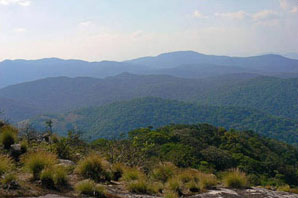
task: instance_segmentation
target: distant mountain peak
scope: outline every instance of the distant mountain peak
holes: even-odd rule
[[[169,56],[180,55],[206,55],[195,51],[189,50],[186,51],[178,51],[163,53],[157,56],[157,57],[160,56],[167,56],[171,55]]]

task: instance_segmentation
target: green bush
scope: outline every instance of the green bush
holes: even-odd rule
[[[53,177],[55,185],[58,186],[66,186],[68,183],[67,175],[67,171],[64,167],[58,166],[60,167],[55,167],[54,177]]]
[[[176,192],[170,191],[168,191],[164,193],[163,197],[166,198],[179,198],[178,194]]]
[[[183,182],[181,182],[180,178],[176,176],[177,177],[172,177],[171,180],[170,178],[166,184],[166,188],[171,191],[179,194],[182,194],[183,188]]]
[[[40,178],[40,174],[43,169],[52,167],[53,165],[57,163],[57,156],[54,154],[49,152],[41,151],[34,151],[36,152],[29,153],[23,156],[22,161],[24,162],[25,168],[33,174],[33,179],[37,180],[38,179]]]
[[[121,179],[122,181],[129,182],[139,180],[145,177],[144,173],[139,170],[140,169],[134,168],[126,168],[124,172]]]
[[[170,178],[166,183],[166,191],[169,192],[174,192],[178,194],[179,195],[183,194],[183,192],[194,193],[199,192],[206,189],[209,189],[216,186],[217,184],[217,179],[215,175],[203,173],[195,169],[187,168],[189,169],[178,169],[173,177]]]
[[[152,174],[153,178],[160,181],[164,183],[170,178],[174,176],[177,169],[177,167],[171,163],[160,163],[154,170],[153,168]]]
[[[68,182],[67,178],[67,174],[66,170],[62,167],[61,166],[57,166],[55,167],[47,168],[42,171],[40,175],[40,179],[43,185],[47,187],[52,189],[56,187],[58,188],[62,186],[66,186]]]
[[[49,168],[47,168],[43,170],[40,175],[40,179],[42,183],[42,185],[48,188],[53,189],[55,187],[54,178],[54,173],[53,169]]]
[[[183,184],[187,183],[193,180],[193,181],[198,182],[199,180],[198,171],[194,169],[182,169],[184,170],[179,170],[179,171],[176,175],[177,178],[176,179],[180,180]]]
[[[56,136],[52,136],[55,140],[54,149],[57,154],[59,158],[64,159],[71,159],[72,157],[72,153],[71,148],[66,138],[62,138],[59,140]]]
[[[88,179],[93,179],[93,180],[98,182],[101,181],[109,181],[111,178],[110,172],[108,171],[109,167],[109,164],[104,159],[97,155],[93,154],[86,157],[86,158],[80,161],[79,162],[75,172],[77,172],[84,177]]]
[[[99,197],[102,198],[106,197],[106,191],[105,187],[99,184],[96,184],[95,186],[94,193],[95,197]]]
[[[23,141],[19,144],[21,144],[21,149],[22,153],[26,153],[28,149],[28,143],[25,141]]]
[[[190,180],[190,182],[186,184],[186,186],[189,191],[194,193],[195,192],[200,192],[200,185],[196,182],[192,180],[191,182]]]
[[[248,187],[248,180],[245,173],[241,172],[239,169],[235,169],[225,174],[225,175],[223,179],[223,183],[226,187],[237,188],[243,188]]]
[[[115,181],[119,181],[119,180],[122,176],[124,172],[125,166],[125,165],[118,163],[114,164],[113,164],[111,169],[112,173],[112,179]]]
[[[133,193],[142,194],[154,194],[157,192],[154,189],[153,185],[149,183],[143,179],[138,179],[140,180],[133,181],[128,183],[127,186],[128,190]]]
[[[216,186],[218,182],[216,176],[212,174],[198,173],[200,188],[201,190],[210,189],[216,187]]]
[[[0,176],[1,176],[6,173],[10,171],[14,166],[12,159],[7,156],[3,155],[0,155]]]
[[[281,191],[286,192],[298,194],[298,188],[292,188],[288,185],[284,185],[279,187],[278,186],[277,191]]]
[[[1,181],[2,185],[7,185],[5,186],[10,185],[14,182],[16,183],[17,179],[15,174],[7,174],[6,176],[5,174]]]
[[[106,197],[106,191],[104,187],[104,186],[99,185],[94,182],[94,181],[88,179],[86,180],[81,181],[75,185],[75,189],[80,195],[84,195],[98,197],[102,197],[100,198]]]
[[[12,127],[7,125],[8,126],[4,126],[1,130],[0,139],[1,144],[3,145],[5,149],[10,149],[10,146],[16,142],[17,138],[17,131],[16,129]]]

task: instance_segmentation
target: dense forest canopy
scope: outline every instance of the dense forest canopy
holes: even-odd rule
[[[297,148],[271,139],[265,138],[251,131],[240,131],[230,130],[228,131],[223,128],[206,124],[188,125],[174,125],[174,124],[159,128],[155,130],[150,128],[142,128],[129,132],[129,136],[128,140],[109,140],[99,139],[91,143],[95,147],[109,150],[113,147],[107,142],[114,143],[114,146],[124,144],[128,141],[128,145],[137,148],[139,155],[135,156],[138,163],[145,164],[149,161],[169,161],[180,167],[191,167],[206,171],[213,172],[221,171],[233,168],[239,168],[249,174],[252,182],[256,185],[265,184],[265,183],[274,185],[285,182],[294,185],[298,185],[298,174],[297,170],[298,162],[298,152]],[[127,151],[131,151],[130,146],[126,146]]]
[[[146,97],[148,98],[135,99],[127,101],[119,102],[99,107],[91,107],[82,109],[64,114],[48,115],[38,117],[30,121],[31,125],[40,130],[45,130],[44,122],[50,119],[53,120],[53,129],[61,134],[66,134],[68,130],[76,129],[83,132],[83,137],[88,140],[93,140],[100,137],[111,138],[117,137],[122,133],[126,133],[136,128],[151,126],[157,128],[171,123],[182,124],[208,123],[218,126],[222,126],[228,129],[252,130],[264,136],[270,137],[290,143],[297,143],[298,139],[298,121],[276,117],[253,109],[240,107],[229,107],[217,106],[199,105],[158,98]]]

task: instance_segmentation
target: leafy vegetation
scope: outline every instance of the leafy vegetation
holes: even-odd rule
[[[111,179],[111,176],[109,170],[108,164],[104,159],[99,156],[95,154],[91,154],[84,159],[80,161],[79,162],[76,171],[84,177],[88,179],[92,179],[96,181],[106,181]]]
[[[0,141],[2,145],[3,145],[5,149],[9,149],[11,145],[15,143],[16,141],[17,129],[13,128],[15,127],[9,126],[5,126],[1,128],[0,135]]]
[[[36,128],[43,130],[44,122],[49,119],[54,120],[54,131],[58,131],[62,134],[66,134],[66,131],[75,128],[84,132],[83,137],[88,140],[93,140],[100,137],[107,138],[114,138],[122,134],[137,128],[152,126],[157,128],[172,123],[194,124],[199,123],[207,123],[224,127],[228,129],[247,130],[252,130],[262,135],[291,143],[298,143],[298,122],[293,120],[271,116],[264,113],[246,108],[232,107],[200,106],[187,103],[157,98],[143,98],[141,99],[136,99],[126,102],[120,102],[100,107],[86,108],[69,113],[56,116],[45,116],[32,121],[32,125]]]
[[[0,155],[0,176],[1,176],[6,173],[10,171],[13,167],[14,165],[12,159],[9,157],[4,155]]]
[[[0,158],[0,172],[1,178],[0,195],[7,196],[6,192],[12,192],[12,189],[17,189],[30,194],[34,189],[41,189],[55,191],[73,196],[109,197],[117,189],[120,193],[146,194],[163,197],[177,197],[195,195],[223,185],[227,187],[238,188],[244,188],[257,185],[294,193],[298,184],[298,174],[297,169],[298,151],[296,147],[264,137],[250,131],[243,131],[227,130],[221,127],[215,127],[207,124],[185,125],[176,125],[172,124],[156,129],[151,127],[137,129],[129,132],[127,137],[116,139],[98,139],[91,143],[84,143],[77,134],[69,131],[68,136],[62,138],[54,134],[46,134],[42,136],[33,136],[28,138],[28,134],[17,134],[16,143],[20,146],[22,142],[26,142],[26,148],[19,158],[10,158],[11,152],[2,146]],[[70,155],[72,161],[58,158],[64,156],[69,158],[69,155],[58,155],[64,152],[56,147],[65,148],[76,155]],[[0,128],[9,126],[5,122]],[[34,176],[28,178],[28,171]],[[8,191],[1,191],[8,188]]]
[[[40,174],[43,170],[47,168],[51,168],[57,161],[57,157],[55,154],[48,152],[47,152],[40,150],[40,151],[29,153],[24,156],[23,155],[23,160],[25,168],[30,171],[33,175],[33,179],[35,179],[35,180],[40,178]]]
[[[75,188],[76,190],[79,194],[91,196],[98,197],[102,198],[105,197],[105,188],[103,186],[99,185],[97,185],[94,181],[90,180],[84,180],[76,184]]]
[[[237,169],[235,169],[225,174],[224,179],[223,177],[223,182],[226,187],[237,188],[244,188],[248,186],[248,180],[245,174],[246,173],[244,173]]]
[[[212,90],[207,94],[198,96],[198,102],[201,104],[213,105],[222,106],[231,106],[246,107],[260,110],[269,114],[277,116],[282,116],[286,118],[298,119],[298,107],[297,103],[298,93],[297,89],[298,85],[298,78],[284,79],[277,78],[271,77],[259,77],[241,83],[230,86],[220,90]]]
[[[296,169],[298,156],[298,152],[296,148],[280,142],[262,137],[250,131],[245,131],[241,132],[233,130],[228,131],[223,128],[218,128],[205,124],[197,125],[170,125],[155,130],[148,128],[144,128],[133,131],[129,133],[129,140],[100,140],[94,142],[93,146],[107,153],[113,152],[113,155],[108,154],[108,159],[114,161],[120,161],[130,157],[132,155],[126,155],[121,151],[121,145],[124,144],[127,151],[132,151],[134,146],[134,155],[140,161],[130,161],[130,163],[138,164],[144,166],[153,166],[148,161],[154,162],[159,161],[170,162],[179,167],[190,167],[208,172],[214,173],[227,170],[234,168],[238,168],[246,173],[251,178],[253,185],[267,184],[278,185],[285,183],[292,185],[297,185],[298,177]],[[110,144],[103,142],[105,141],[110,142]]]

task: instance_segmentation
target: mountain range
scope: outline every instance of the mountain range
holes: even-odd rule
[[[0,63],[0,88],[11,85],[50,77],[58,77],[62,76],[71,77],[85,77],[104,78],[108,76],[113,76],[125,72],[136,74],[160,74],[173,75],[178,77],[191,78],[202,78],[227,74],[242,73],[255,73],[264,75],[281,76],[287,76],[298,77],[298,60],[286,58],[282,56],[272,54],[250,57],[234,57],[207,55],[191,51],[180,51],[178,52],[165,53],[155,57],[145,57],[127,61],[119,62],[112,61],[90,62],[79,60],[66,60],[54,58],[49,58],[37,60],[6,60]]]
[[[33,123],[40,129],[45,118],[56,120],[57,128],[63,133],[72,127],[85,132],[84,137],[108,137],[140,127],[152,126],[157,127],[171,123],[192,123],[205,122],[221,126],[243,130],[251,129],[261,134],[293,143],[296,143],[298,112],[298,60],[290,59],[277,55],[265,55],[245,58],[207,55],[189,51],[162,54],[155,57],[147,57],[121,62],[104,61],[100,62],[89,62],[77,60],[45,59],[33,61],[23,60],[5,61],[0,63],[0,113],[0,117],[15,123],[26,120]],[[148,118],[146,108],[148,104],[154,110]],[[137,99],[146,97],[153,97],[158,99]],[[109,115],[104,119],[104,113]],[[166,107],[170,103],[170,108]]]

